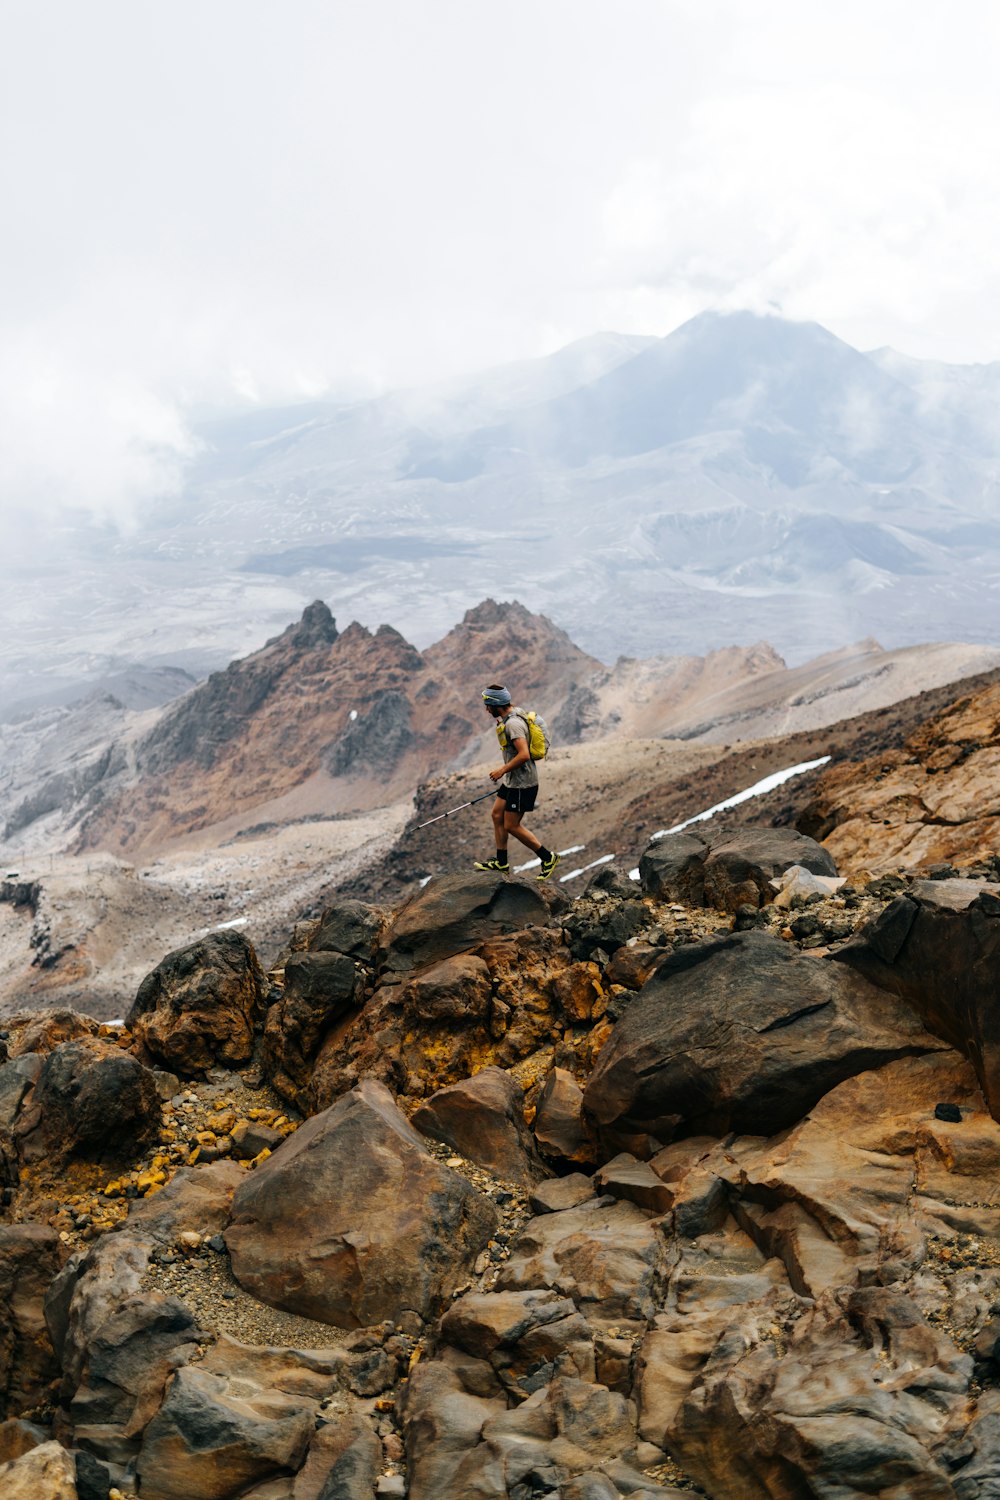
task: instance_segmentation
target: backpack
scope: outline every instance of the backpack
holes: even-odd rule
[[[536,711],[513,707],[511,712],[523,719],[528,730],[528,746],[531,761],[537,761],[543,759],[549,751],[551,742],[545,721]],[[496,725],[496,731],[501,747],[506,747],[508,742],[506,736],[504,723],[501,719]]]

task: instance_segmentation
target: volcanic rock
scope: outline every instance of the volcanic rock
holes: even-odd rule
[[[0,1225],[0,1419],[29,1412],[42,1398],[49,1384],[58,1377],[59,1369],[45,1325],[44,1298],[47,1287],[62,1265],[63,1253],[57,1233],[45,1225],[34,1223]]]
[[[358,1327],[411,1310],[425,1318],[433,1313],[491,1236],[498,1222],[492,1204],[429,1155],[382,1085],[367,1080],[331,1108],[310,1119],[237,1189],[226,1239],[236,1278],[264,1302],[344,1327]]]
[[[863,980],[844,980],[844,967],[798,954],[777,938],[758,932],[743,932],[684,948],[665,961],[618,1022],[599,1057],[584,1094],[585,1107],[606,1140],[644,1157],[677,1134],[734,1130],[770,1135],[794,1123],[829,1089],[844,1078],[896,1057],[941,1049],[939,1043],[923,1030],[912,1013]]]
[[[873,983],[903,998],[922,1018],[927,1028],[966,1054],[975,1067],[986,1101],[995,1118],[1000,1118],[1000,907],[989,886],[972,880],[918,881],[836,954],[838,959]]]
[[[899,749],[884,749],[862,761],[836,764],[825,771],[817,784],[813,800],[799,817],[798,827],[824,842],[844,872],[894,870],[901,864],[915,866],[992,857],[1000,842],[1000,685],[994,684],[962,698],[923,723]]]
[[[226,930],[169,953],[141,983],[126,1022],[136,1038],[156,1060],[182,1076],[206,1072],[216,1062],[230,1067],[248,1060],[252,1054],[254,1031],[263,1019],[264,977],[252,946],[243,934]]]
[[[0,1490],[5,1500],[78,1500],[75,1463],[72,1455],[56,1442],[46,1442],[6,1464],[0,1466]]]
[[[114,1161],[155,1135],[160,1123],[160,1101],[152,1071],[113,1044],[90,1037],[60,1044],[46,1056],[29,1101],[22,1107],[15,1127],[27,1162],[45,1158],[51,1162],[78,1156],[97,1161]]]
[[[745,903],[758,908],[773,899],[772,881],[790,867],[799,864],[816,875],[837,876],[837,870],[831,855],[810,837],[789,828],[752,827],[737,829],[708,843],[689,830],[652,841],[640,859],[639,870],[644,890],[662,900],[683,901],[690,905],[702,905],[735,913]]]
[[[368,963],[373,962],[376,947],[385,920],[384,913],[378,908],[354,899],[343,899],[322,912],[317,929],[309,941],[309,952],[328,952],[342,953]]]
[[[595,1198],[575,1208],[539,1216],[526,1224],[497,1282],[499,1290],[552,1289],[572,1299],[583,1313],[593,1312],[603,1317],[645,1318],[651,1316],[663,1269],[663,1244],[649,1215],[631,1203]]]
[[[283,1097],[302,1107],[306,1104],[314,1060],[323,1036],[341,1016],[356,1006],[363,999],[365,976],[353,958],[337,952],[310,952],[291,955],[285,962],[283,992],[268,1009],[264,1033],[263,1061],[266,1074]]]
[[[438,1091],[411,1116],[411,1125],[423,1134],[444,1142],[469,1159],[487,1168],[503,1180],[529,1186],[547,1175],[546,1168],[539,1158],[524,1118],[524,1096],[522,1088],[503,1070],[489,1066],[472,1078]]]
[[[573,1075],[564,1068],[553,1068],[547,1075],[538,1099],[533,1129],[540,1150],[549,1158],[564,1163],[592,1165],[595,1159],[595,1144],[583,1115],[583,1092]]]
[[[303,1462],[313,1427],[315,1408],[307,1400],[253,1384],[245,1376],[235,1388],[225,1377],[188,1365],[175,1373],[162,1406],[145,1430],[136,1466],[144,1500],[190,1500],[196,1495],[218,1500],[245,1492],[247,1487],[272,1475],[297,1470]]]
[[[547,926],[549,910],[541,893],[532,886],[498,876],[476,873],[455,875],[432,881],[399,909],[383,937],[380,953],[384,969],[395,973],[420,968],[474,947],[485,939],[532,925]]]

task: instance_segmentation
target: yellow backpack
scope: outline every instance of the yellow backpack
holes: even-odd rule
[[[550,748],[550,737],[545,722],[536,711],[512,707],[512,713],[523,720],[528,730],[528,745],[531,761],[543,760]],[[508,743],[503,719],[496,722],[496,730],[499,742],[503,749]]]

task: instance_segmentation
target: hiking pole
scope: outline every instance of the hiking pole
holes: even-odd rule
[[[417,826],[417,831],[435,822],[452,815],[457,812],[491,796],[497,795],[496,790],[491,790],[455,808],[441,814],[437,815],[433,818]]]

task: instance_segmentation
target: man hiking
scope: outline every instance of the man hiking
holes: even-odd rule
[[[510,693],[502,685],[492,684],[482,694],[483,702],[491,717],[503,722],[505,742],[503,747],[504,765],[489,771],[490,779],[501,784],[491,813],[495,831],[496,858],[474,864],[476,869],[494,872],[508,872],[508,839],[511,835],[535,854],[542,861],[538,880],[548,880],[561,857],[542,845],[536,837],[521,825],[522,816],[534,808],[538,791],[538,772],[530,754],[528,726],[514,710]]]

